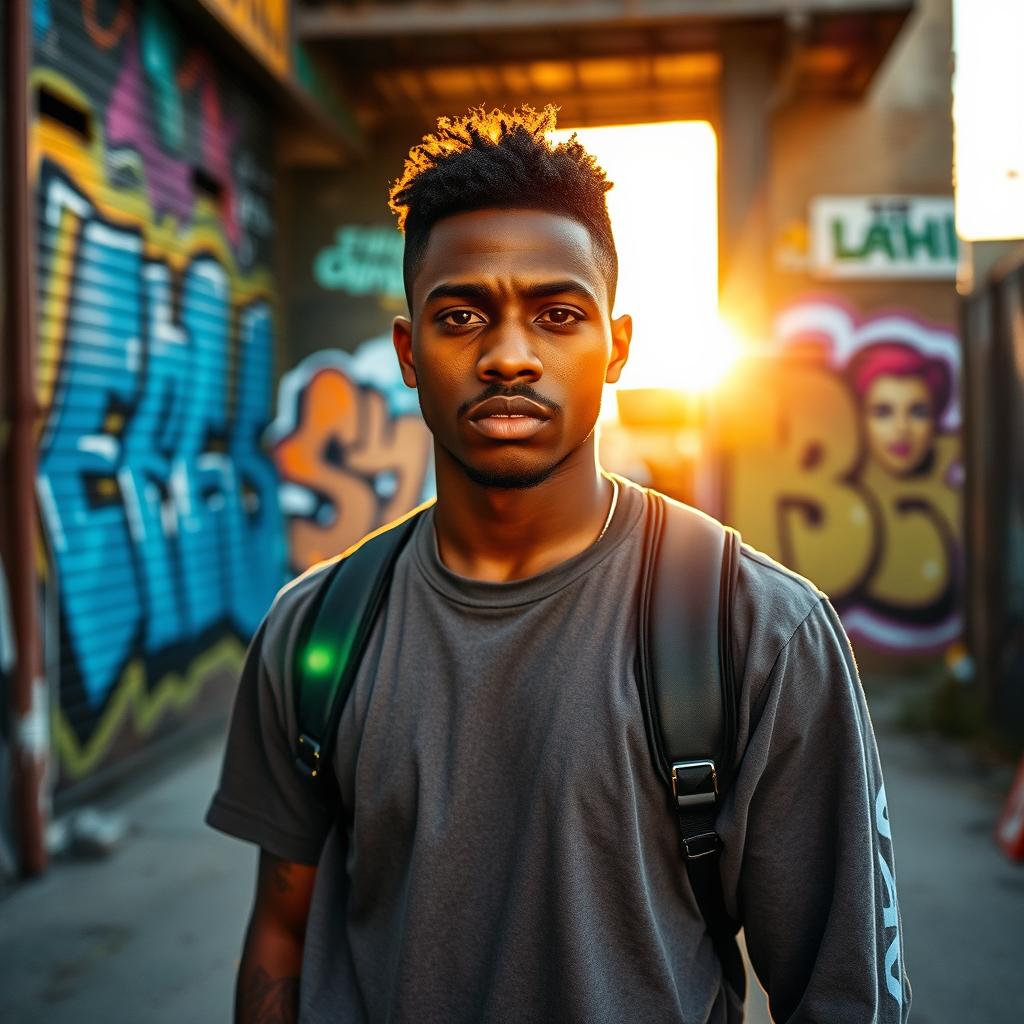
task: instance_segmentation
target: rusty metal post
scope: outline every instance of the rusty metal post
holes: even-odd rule
[[[48,811],[47,766],[49,751],[49,707],[43,671],[37,606],[38,586],[35,563],[37,514],[35,498],[37,406],[33,381],[34,317],[33,288],[34,246],[33,219],[35,206],[29,178],[28,135],[30,128],[29,76],[32,38],[30,0],[7,0],[3,29],[4,61],[3,228],[6,329],[5,365],[0,377],[5,377],[11,417],[0,498],[5,505],[7,575],[16,654],[11,688],[12,774],[14,817],[21,872],[27,876],[40,874],[47,866],[46,829]]]

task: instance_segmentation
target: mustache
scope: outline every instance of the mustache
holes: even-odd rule
[[[506,386],[496,381],[486,386],[480,393],[460,405],[457,411],[458,418],[464,416],[470,408],[482,402],[495,397],[511,398],[522,397],[532,401],[554,413],[561,413],[561,407],[550,399],[540,394],[528,384],[523,383]]]

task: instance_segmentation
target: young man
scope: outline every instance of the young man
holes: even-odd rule
[[[675,822],[652,762],[637,690],[637,598],[644,527],[651,500],[640,488],[599,470],[594,433],[603,384],[618,379],[630,345],[630,317],[611,318],[618,264],[605,205],[606,176],[577,142],[549,146],[554,112],[525,110],[439,121],[438,132],[413,149],[391,198],[406,234],[405,279],[411,318],[395,320],[394,342],[404,381],[416,390],[434,441],[438,503],[420,518],[401,556],[338,728],[328,798],[295,770],[294,654],[297,633],[326,576],[315,568],[281,593],[252,643],[238,693],[220,787],[207,821],[262,848],[256,895],[238,978],[237,1021],[380,1022],[734,1022],[742,1019],[741,1000],[727,983],[688,881]],[[885,797],[873,735],[849,644],[825,596],[769,559],[744,547],[732,611],[733,656],[741,689],[734,777],[717,819],[726,909],[743,925],[750,956],[778,1021],[860,1024],[903,1021],[908,1007]]]

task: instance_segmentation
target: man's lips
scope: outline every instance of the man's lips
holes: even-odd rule
[[[467,414],[468,421],[480,433],[489,438],[497,440],[524,440],[531,437],[543,428],[550,418],[550,412],[538,403],[521,396],[495,396],[472,406]]]

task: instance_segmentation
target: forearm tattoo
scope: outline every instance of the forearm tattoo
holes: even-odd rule
[[[299,981],[298,977],[272,978],[264,968],[257,967],[246,975],[240,988],[241,1006],[240,1020],[247,1024],[296,1024],[298,1017],[298,997]]]
[[[290,876],[290,867],[288,863],[283,861],[278,860],[273,863],[271,870],[271,876],[275,889],[280,895],[289,892],[292,888],[292,884]]]

